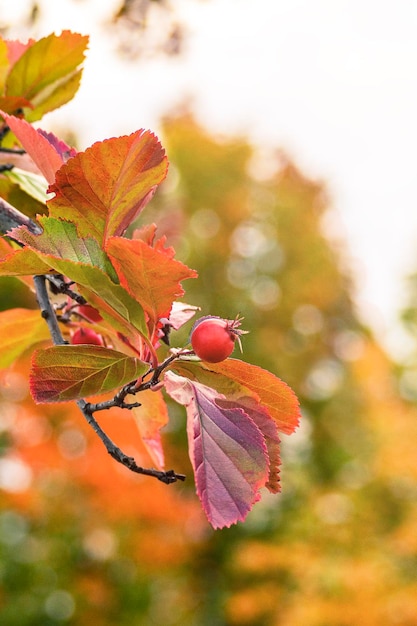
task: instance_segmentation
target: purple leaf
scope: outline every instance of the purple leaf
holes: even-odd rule
[[[211,525],[215,528],[228,527],[238,521],[243,521],[254,504],[260,498],[259,489],[268,481],[269,469],[269,461],[264,437],[255,423],[242,408],[227,408],[219,404],[225,397],[204,385],[181,377],[171,372],[167,372],[165,379],[166,390],[173,399],[186,406],[190,457],[195,475],[197,493]]]
[[[269,477],[265,487],[272,493],[278,493],[280,490],[280,485],[279,468],[281,463],[280,456],[280,441],[278,429],[276,422],[271,418],[267,410],[253,398],[249,396],[243,396],[236,400],[217,400],[218,404],[224,408],[239,407],[245,411],[255,423],[264,436],[270,462],[269,473]]]

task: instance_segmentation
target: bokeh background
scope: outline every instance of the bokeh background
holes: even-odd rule
[[[361,170],[363,198],[358,206],[347,203],[367,223],[370,255],[361,254],[360,238],[351,238],[355,218],[344,232],[347,196],[337,194],[358,180],[328,167],[318,144],[333,148],[336,163],[350,146],[329,142],[337,115],[322,135],[310,133],[300,145],[289,105],[273,112],[265,106],[266,92],[258,93],[259,109],[249,114],[244,98],[228,125],[218,111],[227,110],[229,94],[240,89],[231,73],[211,104],[190,87],[198,75],[190,70],[197,23],[206,20],[210,34],[229,33],[226,41],[238,77],[246,70],[242,50],[257,51],[270,45],[260,29],[240,30],[240,18],[251,11],[256,25],[263,3],[237,2],[85,1],[0,3],[0,25],[4,35],[26,39],[67,27],[93,35],[79,99],[42,123],[82,148],[95,140],[150,125],[159,133],[171,163],[169,176],[140,220],[156,223],[183,261],[200,272],[199,280],[187,281],[185,300],[206,312],[233,318],[238,311],[245,316],[244,359],[269,369],[289,383],[301,399],[303,418],[299,430],[282,441],[282,494],[265,494],[244,523],[218,532],[210,529],[196,497],[186,448],[185,415],[180,407],[171,406],[171,421],[164,434],[168,466],[188,474],[186,484],[166,486],[128,472],[109,458],[73,405],[35,406],[29,396],[26,361],[0,375],[0,623],[6,626],[106,625],[209,626],[413,626],[417,625],[417,342],[417,281],[411,277],[401,288],[404,298],[385,310],[376,285],[366,306],[362,289],[372,277],[373,257],[378,249],[382,268],[401,251],[373,246],[385,240],[374,224],[381,207],[372,205],[386,193],[393,211],[394,186],[409,208],[410,161],[402,168],[404,185],[399,189],[394,173],[380,181],[376,196],[374,171],[359,168],[385,143],[356,145],[357,161],[349,154],[352,172]],[[329,9],[327,29],[345,26],[358,37],[351,41],[353,52],[369,24],[352,18],[392,16],[393,30],[400,24],[393,2],[361,3],[329,3],[314,1],[305,15],[305,3],[297,1],[299,32],[308,41],[317,18]],[[99,418],[112,437],[145,465],[148,461],[130,416],[114,410]],[[0,280],[0,307],[35,306],[32,296],[14,280]],[[274,80],[276,66],[291,66],[291,56],[271,56],[269,67],[257,66],[264,81]],[[278,87],[291,92],[290,103],[301,108],[294,87],[308,76],[314,60],[303,75],[293,74]],[[267,141],[267,116],[288,120],[289,130],[281,142],[273,129]],[[354,116],[345,119],[346,129],[356,136],[362,90],[353,93]],[[275,2],[280,12],[277,33],[295,28],[284,2]],[[254,100],[256,64],[247,67],[246,100]],[[200,65],[199,82],[209,81],[210,43],[204,39],[208,66]],[[375,51],[384,48],[383,32],[376,27],[372,40]],[[388,294],[400,293],[385,272],[381,269]],[[384,138],[395,134],[395,120],[385,120]],[[341,87],[327,76],[327,95]],[[186,331],[172,336],[179,346],[186,340]],[[387,325],[399,318],[387,342]],[[289,51],[305,50],[300,38]],[[359,61],[353,54],[351,79]],[[299,109],[308,117],[313,105]],[[409,243],[415,237],[408,221]],[[337,37],[327,43],[338,50]]]

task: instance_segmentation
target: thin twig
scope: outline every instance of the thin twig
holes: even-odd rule
[[[0,147],[0,153],[13,154],[22,155],[26,154],[26,151],[24,149],[12,148]]]
[[[88,303],[85,298],[76,292],[71,289],[70,284],[66,283],[62,275],[58,274],[47,274],[46,277],[50,284],[54,293],[66,295],[76,302],[80,305],[84,305]]]
[[[104,444],[108,452],[112,457],[130,470],[136,473],[153,477],[166,484],[171,484],[179,480],[184,481],[186,477],[182,474],[178,474],[173,470],[163,471],[152,468],[146,468],[138,466],[134,458],[127,455],[117,446],[114,443],[102,429],[94,418],[89,404],[82,400],[78,400],[77,404],[87,421]]]

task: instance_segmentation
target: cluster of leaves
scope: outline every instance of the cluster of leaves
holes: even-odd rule
[[[128,231],[167,174],[168,163],[163,147],[152,132],[141,129],[129,135],[100,141],[81,153],[50,133],[34,128],[31,123],[72,98],[78,88],[87,38],[68,32],[23,44],[3,40],[0,45],[1,106],[3,151],[30,160],[30,168],[3,167],[9,191],[17,186],[28,198],[31,209],[23,215],[10,206],[11,193],[1,201],[0,224],[15,225],[1,242],[0,276],[35,277],[35,289],[45,322],[37,311],[21,309],[1,313],[1,367],[8,367],[21,355],[33,351],[30,384],[33,399],[38,403],[77,401],[88,421],[94,425],[112,455],[132,469],[172,482],[182,476],[165,471],[160,432],[169,419],[162,389],[186,409],[190,457],[195,474],[197,492],[210,523],[216,529],[244,520],[264,487],[276,494],[279,490],[279,431],[290,434],[299,422],[299,407],[295,395],[285,383],[267,371],[234,358],[213,365],[199,360],[187,346],[168,350],[170,332],[186,324],[198,308],[177,301],[184,295],[182,280],[196,277],[196,272],[174,258],[176,252],[157,236],[155,223]],[[94,420],[92,413],[115,406],[131,409],[141,437],[159,471],[144,470],[113,446]],[[98,341],[81,343],[70,340],[79,329],[94,333]],[[116,391],[114,397],[94,404],[83,399]]]

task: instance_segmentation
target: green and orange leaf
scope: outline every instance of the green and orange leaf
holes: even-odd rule
[[[52,34],[33,43],[25,48],[19,48],[19,55],[15,55],[14,63],[9,72],[5,82],[5,95],[26,98],[34,108],[25,110],[27,121],[34,121],[39,119],[47,112],[54,110],[72,99],[78,89],[82,71],[80,67],[84,59],[85,52],[88,42],[88,37],[68,31],[64,31],[59,35]]]
[[[0,368],[5,368],[9,366],[19,357],[32,347],[50,339],[48,328],[39,311],[19,308],[15,308],[0,312]]]
[[[37,222],[43,231],[38,234],[31,233],[26,227],[19,227],[9,232],[11,236],[25,246],[39,253],[43,257],[49,257],[56,259],[55,263],[76,263],[97,268],[106,274],[117,283],[117,276],[106,254],[99,245],[96,240],[90,237],[79,237],[77,226],[72,222],[61,219],[57,219],[39,215]],[[76,280],[71,276],[67,276],[73,280]],[[57,266],[56,270],[61,271]]]
[[[113,324],[118,331],[128,336],[139,333],[146,337],[148,333],[143,307],[118,282],[118,277],[106,254],[95,240],[89,237],[83,238],[78,237],[76,225],[71,222],[40,216],[37,221],[44,231],[36,235],[23,226],[12,230],[12,236],[26,247],[13,252],[0,262],[0,275],[15,275],[46,274],[54,271],[65,276],[77,285],[81,294],[98,309],[105,318]]]
[[[76,222],[81,236],[92,236],[102,245],[109,237],[121,235],[152,197],[157,187],[165,177],[168,165],[164,150],[155,135],[149,131],[139,130],[131,135],[108,139],[94,144],[84,152],[80,152],[58,170],[55,182],[48,190],[56,195],[47,203],[52,217],[61,217]]]
[[[36,351],[33,356],[30,383],[31,392],[34,399],[37,403],[59,402],[79,399],[104,393],[119,388],[143,375],[150,366],[136,358],[127,355],[104,347],[88,345],[62,345]]]
[[[29,276],[46,274],[51,272],[52,267],[45,261],[34,251],[28,248],[23,248],[9,252],[3,259],[0,259],[0,276]]]

